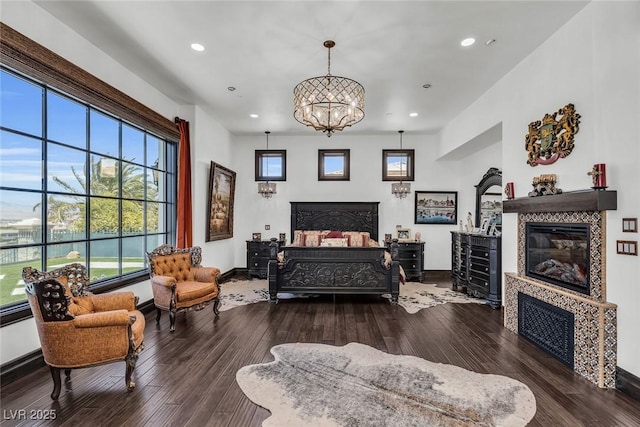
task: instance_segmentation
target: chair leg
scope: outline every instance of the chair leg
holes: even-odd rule
[[[61,390],[61,373],[62,369],[50,366],[50,369],[52,377],[54,384],[54,388],[50,398],[53,400],[58,400]]]
[[[175,319],[176,315],[174,311],[170,310],[169,312],[170,320],[170,331],[171,333],[175,331]]]
[[[66,369],[64,370],[65,376],[65,381],[70,381],[71,369]]]
[[[156,319],[156,323],[159,323],[161,318],[162,310],[160,308],[156,308],[157,312]]]
[[[216,298],[214,301],[213,308],[213,312],[215,316],[218,316],[219,314],[219,310],[220,302],[219,298]]]
[[[131,378],[137,362],[138,354],[134,353],[129,355],[125,360],[126,364],[126,369],[125,380],[126,386],[129,392],[133,391],[135,387],[135,382]]]

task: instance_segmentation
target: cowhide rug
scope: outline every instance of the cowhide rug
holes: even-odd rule
[[[461,293],[444,288],[440,288],[433,284],[428,284],[409,282],[400,286],[399,303],[408,313],[413,314],[422,309],[450,302],[459,303],[487,303],[484,299],[473,298]],[[267,280],[245,280],[243,281],[231,281],[221,284],[221,311],[228,310],[235,307],[269,300]],[[278,294],[279,299],[295,298],[293,294]],[[389,294],[382,297],[390,298]]]
[[[502,376],[476,373],[456,366],[436,363],[412,356],[391,355],[359,343],[351,343],[341,347],[319,344],[294,343],[275,346],[270,351],[276,357],[274,362],[245,366],[236,373],[236,381],[249,399],[270,411],[272,415],[262,423],[266,427],[333,426],[386,426],[390,427],[427,426],[524,426],[532,419],[536,411],[535,397],[527,386],[513,379]]]

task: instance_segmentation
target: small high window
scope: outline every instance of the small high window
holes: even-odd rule
[[[255,150],[255,181],[286,181],[286,150]]]
[[[415,167],[414,162],[414,152],[413,148],[408,150],[383,150],[382,161],[382,181],[414,181],[414,171]]]
[[[318,150],[318,181],[331,180],[335,180],[350,181],[350,152],[349,148],[344,150]]]

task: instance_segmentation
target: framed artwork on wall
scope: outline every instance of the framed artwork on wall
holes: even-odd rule
[[[236,174],[235,172],[212,161],[210,171],[208,215],[206,241],[212,241],[225,239],[233,237],[234,196],[235,192]]]
[[[436,224],[455,225],[457,222],[457,191],[415,191],[415,224]]]

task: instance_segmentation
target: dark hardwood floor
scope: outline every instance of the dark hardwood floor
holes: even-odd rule
[[[376,296],[329,296],[310,299],[283,300],[277,305],[262,303],[249,305],[222,312],[216,320],[210,309],[178,316],[175,333],[170,335],[168,315],[164,314],[160,326],[156,326],[154,313],[148,313],[144,348],[134,373],[136,389],[128,394],[124,382],[125,363],[121,362],[72,371],[71,381],[63,389],[58,402],[51,401],[52,383],[48,368],[44,367],[1,388],[2,425],[123,426],[259,426],[270,414],[247,399],[235,382],[235,373],[241,366],[273,360],[269,350],[274,345],[290,342],[309,342],[340,345],[355,341],[395,354],[413,355],[432,361],[451,364],[478,372],[505,375],[525,383],[535,394],[538,411],[529,426],[640,426],[640,403],[616,390],[602,390],[583,379],[556,360],[502,326],[502,312],[485,305],[473,304],[445,304],[408,315],[404,309]],[[53,409],[56,417],[54,421],[41,421],[28,418],[51,414]],[[26,419],[15,420],[19,410],[25,410]],[[448,280],[441,280],[438,285],[450,287]]]

